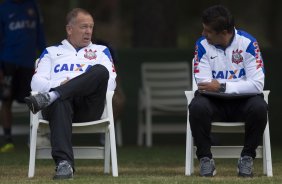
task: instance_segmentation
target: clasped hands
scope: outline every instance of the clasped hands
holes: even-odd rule
[[[63,81],[59,84],[62,85],[68,82],[70,79],[71,78],[67,77],[66,80]]]
[[[220,88],[220,84],[217,80],[213,79],[212,80],[211,82],[206,82],[198,83],[198,90],[201,91],[205,91],[218,92]]]

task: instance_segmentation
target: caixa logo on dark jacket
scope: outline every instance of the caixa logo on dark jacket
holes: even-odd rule
[[[18,21],[12,22],[9,24],[9,28],[12,32],[13,31],[20,29],[35,29],[36,27],[36,21],[22,20],[24,21]]]

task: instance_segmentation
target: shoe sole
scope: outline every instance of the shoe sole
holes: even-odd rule
[[[24,100],[28,107],[32,112],[34,114],[38,113],[34,111],[36,110],[35,109],[31,99],[29,97],[25,97],[27,98],[24,98]]]
[[[241,177],[248,178],[252,178],[253,176],[253,174],[250,174],[238,173],[238,176]]]
[[[199,176],[206,177],[211,177],[215,176],[217,172],[216,171],[215,169],[212,174],[201,175]]]
[[[53,180],[73,180],[73,175],[55,175],[53,178]]]
[[[239,177],[243,177],[248,178],[246,177],[252,178],[253,177],[253,173],[250,174],[240,173],[238,167],[237,169],[238,175]]]

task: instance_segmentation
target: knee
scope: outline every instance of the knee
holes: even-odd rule
[[[93,75],[93,79],[95,78],[101,80],[99,81],[103,81],[108,82],[110,75],[108,69],[104,66],[100,64],[96,64],[98,65],[94,65],[87,70],[88,75]]]
[[[106,82],[109,78],[109,73],[108,69],[104,66],[100,64],[99,64],[92,66],[89,71],[92,72],[94,73],[92,74],[98,75],[98,77],[102,80],[106,80]]]
[[[250,108],[250,112],[256,116],[265,116],[267,115],[268,107],[267,103],[263,100],[258,100],[260,101],[256,101],[255,104],[254,102]]]
[[[189,106],[189,110],[190,116],[198,117],[205,116],[209,114],[208,103],[206,98],[199,97],[195,97],[192,101]]]
[[[257,100],[259,101],[254,101],[254,103],[253,103],[249,106],[249,110],[247,112],[247,121],[250,120],[251,122],[255,122],[258,126],[258,124],[265,125],[267,121],[267,115],[268,107],[267,103],[263,100]]]
[[[256,112],[258,114],[266,114],[268,110],[268,108],[266,104],[261,104],[259,105],[258,105],[254,107],[253,108],[254,112]]]

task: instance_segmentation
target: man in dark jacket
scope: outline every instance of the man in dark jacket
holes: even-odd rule
[[[8,152],[14,150],[14,145],[12,139],[11,129],[12,121],[12,113],[11,108],[13,100],[16,100],[22,104],[24,97],[28,96],[30,91],[30,84],[31,78],[34,72],[34,64],[37,54],[37,50],[41,53],[46,46],[45,38],[42,26],[42,20],[37,5],[34,0],[6,0],[0,4],[0,98],[2,102],[1,109],[2,123],[5,137],[4,144],[0,149],[0,152]]]

